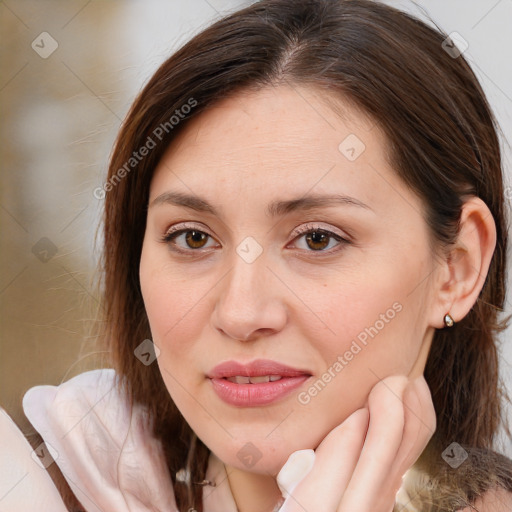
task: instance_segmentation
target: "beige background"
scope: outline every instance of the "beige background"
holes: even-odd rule
[[[229,11],[248,3],[241,0],[95,1],[80,0],[44,1],[8,0],[0,3],[0,100],[1,138],[0,217],[1,241],[0,279],[0,403],[22,426],[21,397],[29,387],[39,384],[56,384],[86,369],[101,365],[102,355],[95,343],[94,322],[98,301],[93,279],[99,249],[94,250],[94,238],[102,203],[92,193],[104,180],[109,153],[120,123],[137,91],[166,56],[210,21]],[[447,32],[457,31],[468,41],[469,47],[465,54],[474,65],[507,137],[512,133],[512,37],[509,26],[512,15],[512,3],[508,1],[449,1],[418,1]],[[512,346],[510,330],[505,337],[502,372],[512,390]],[[391,2],[417,14],[421,14],[411,2]],[[512,441],[505,440],[504,450],[512,455]],[[507,173],[510,169],[510,148],[506,147]],[[46,55],[53,45],[59,45],[51,55]],[[509,300],[506,312],[512,313]]]

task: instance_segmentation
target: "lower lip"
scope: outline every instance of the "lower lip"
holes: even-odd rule
[[[271,382],[252,384],[237,384],[222,378],[210,378],[214,390],[223,401],[231,405],[241,407],[254,407],[269,404],[278,400],[284,397],[303,384],[309,378],[308,374],[295,377],[284,377],[277,381]]]

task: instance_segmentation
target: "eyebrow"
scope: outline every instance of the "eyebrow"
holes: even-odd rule
[[[274,201],[267,206],[267,215],[274,217],[282,216],[297,211],[304,211],[327,207],[331,207],[343,205],[355,206],[371,210],[373,209],[358,199],[349,196],[334,194],[324,195],[313,194],[294,199]],[[205,199],[198,196],[179,192],[168,191],[158,196],[149,204],[148,208],[159,205],[168,204],[184,207],[199,212],[204,212],[219,216],[217,209]]]

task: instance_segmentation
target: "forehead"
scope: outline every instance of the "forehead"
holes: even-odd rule
[[[280,86],[240,92],[215,104],[188,122],[169,147],[158,165],[152,180],[150,200],[170,186],[184,192],[199,191],[222,202],[235,200],[242,194],[251,196],[262,195],[269,197],[278,194],[281,199],[284,192],[294,197],[312,191],[320,193],[335,192],[354,196],[366,203],[374,202],[384,189],[391,187],[399,196],[407,192],[406,187],[391,168],[386,157],[388,144],[382,131],[366,115],[328,91],[308,87]]]
[[[257,91],[243,90],[210,106],[198,116],[189,121],[168,149],[168,154],[178,157],[185,147],[199,147],[204,144],[214,146],[216,153],[244,156],[245,153],[286,157],[315,155],[320,147],[324,150],[328,144],[335,150],[334,155],[338,157],[338,144],[350,133],[356,134],[362,139],[366,139],[370,136],[384,138],[378,130],[372,130],[376,126],[368,117],[330,92],[311,87],[287,86],[261,88]]]

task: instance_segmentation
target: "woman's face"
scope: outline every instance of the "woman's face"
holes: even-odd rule
[[[162,159],[152,179],[146,229],[140,266],[141,287],[154,341],[160,352],[157,362],[170,395],[199,438],[226,464],[245,470],[276,475],[292,451],[316,447],[327,433],[364,404],[370,391],[379,380],[394,374],[422,374],[432,333],[436,268],[420,200],[402,183],[386,160],[387,143],[380,130],[359,112],[338,100],[344,114],[336,113],[321,98],[329,93],[311,88],[283,86],[238,94],[222,101],[189,122]],[[297,370],[290,374],[271,364],[255,367],[252,375],[264,377],[249,383],[244,368],[232,368],[230,373],[246,378],[228,381],[222,368],[214,379],[216,365],[231,361],[244,365],[265,359]],[[164,241],[171,230],[186,230]],[[187,195],[189,207],[178,203]]]

